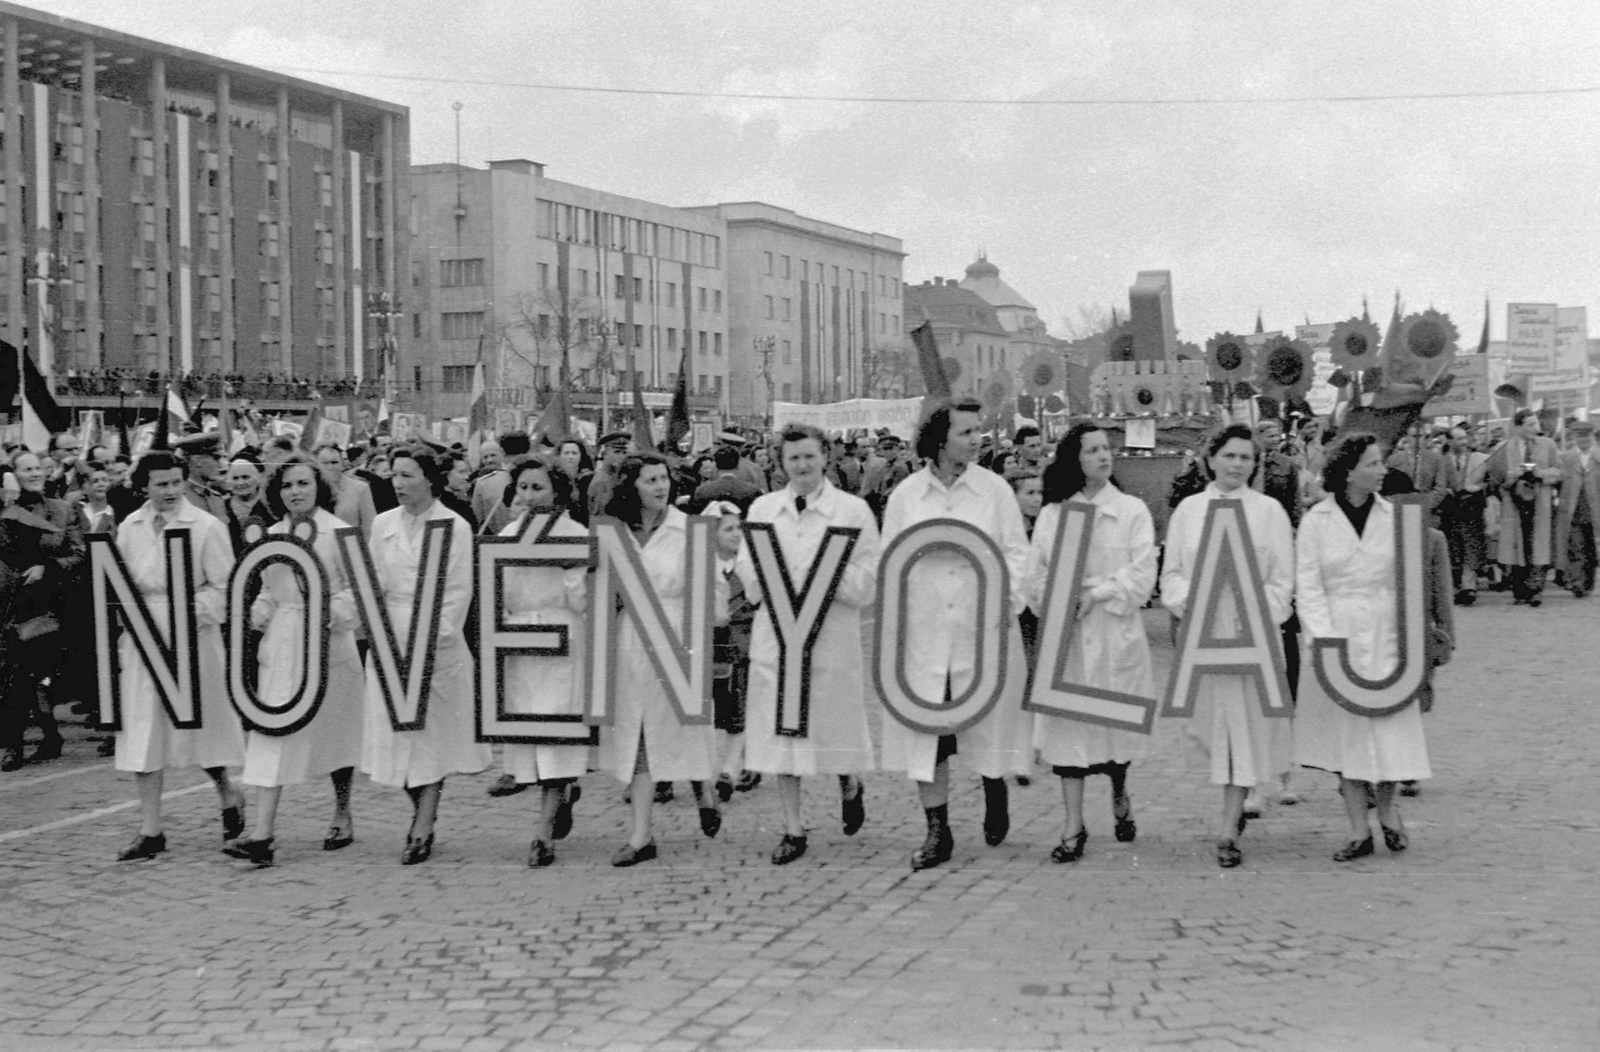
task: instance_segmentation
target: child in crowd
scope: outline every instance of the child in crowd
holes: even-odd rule
[[[716,787],[719,798],[725,803],[735,790],[748,791],[759,782],[761,776],[743,770],[743,754],[746,692],[749,670],[749,651],[755,607],[745,596],[742,582],[734,571],[743,538],[742,528],[743,516],[737,505],[728,501],[712,501],[701,514],[721,516],[716,535],[719,572],[729,584],[729,624],[714,629],[713,686],[714,726],[717,731],[720,775]],[[740,771],[737,782],[733,777],[733,771]]]

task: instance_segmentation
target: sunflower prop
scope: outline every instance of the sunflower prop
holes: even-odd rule
[[[1057,391],[1063,386],[1065,377],[1061,361],[1058,355],[1049,351],[1041,350],[1030,356],[1024,363],[1020,371],[1022,379],[1022,393],[1035,398],[1042,398]]]
[[[1230,383],[1242,380],[1252,372],[1253,360],[1251,349],[1242,338],[1227,331],[1214,335],[1206,344],[1206,358],[1210,379]]]
[[[1393,360],[1389,363],[1389,370],[1395,379],[1407,378],[1423,384],[1430,384],[1446,371],[1457,352],[1459,333],[1448,315],[1429,309],[1418,314],[1411,314],[1402,320],[1397,339],[1391,353]]]
[[[1353,317],[1336,325],[1330,337],[1330,348],[1334,363],[1340,368],[1348,372],[1358,372],[1372,367],[1377,364],[1381,346],[1381,335],[1376,325],[1370,321],[1362,318]]]
[[[1278,336],[1264,346],[1258,360],[1256,382],[1263,396],[1277,402],[1296,402],[1303,401],[1313,381],[1315,369],[1313,351],[1309,345],[1300,340]]]

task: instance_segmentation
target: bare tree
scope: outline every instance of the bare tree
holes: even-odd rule
[[[1063,317],[1060,321],[1063,334],[1067,340],[1079,340],[1109,330],[1113,325],[1112,310],[1097,302],[1087,304],[1077,307],[1076,317]]]
[[[862,357],[862,371],[863,389],[866,397],[887,399],[892,398],[914,397],[924,392],[920,369],[914,353],[909,348],[893,344],[876,343],[868,347]]]
[[[528,387],[552,388],[562,366],[586,373],[598,364],[600,303],[593,297],[570,293],[563,298],[558,289],[547,288],[517,296],[512,312],[513,321],[505,328],[503,345],[528,367]]]

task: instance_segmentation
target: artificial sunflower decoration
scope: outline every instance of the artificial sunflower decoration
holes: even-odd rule
[[[1150,408],[1155,402],[1155,393],[1148,387],[1140,386],[1135,393],[1135,399],[1139,406],[1146,409]]]
[[[1409,315],[1402,320],[1390,356],[1389,371],[1395,379],[1409,379],[1419,383],[1429,383],[1444,372],[1457,353],[1459,333],[1448,315],[1429,309],[1419,313]]]
[[[1022,389],[1024,393],[1033,397],[1043,397],[1058,390],[1062,386],[1064,378],[1063,371],[1059,357],[1052,352],[1041,350],[1030,356],[1021,367]]]
[[[1314,380],[1315,365],[1312,348],[1303,341],[1280,336],[1270,341],[1262,348],[1258,361],[1256,381],[1263,396],[1278,401],[1302,401]]]
[[[1251,349],[1242,338],[1229,332],[1215,334],[1206,344],[1206,357],[1210,377],[1213,381],[1236,382],[1242,380],[1251,373],[1253,364]]]
[[[1381,346],[1381,335],[1376,325],[1370,321],[1359,317],[1353,317],[1336,325],[1330,337],[1330,348],[1334,363],[1342,369],[1348,371],[1361,371],[1372,367],[1377,364]]]

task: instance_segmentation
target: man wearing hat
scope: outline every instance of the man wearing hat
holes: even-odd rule
[[[1597,552],[1596,520],[1600,518],[1600,448],[1595,443],[1595,425],[1585,420],[1569,424],[1568,431],[1573,437],[1575,447],[1563,453],[1562,466],[1563,470],[1554,555],[1565,586],[1581,599],[1592,591],[1596,582]]]
[[[756,487],[764,494],[767,489],[767,481],[761,470],[745,455],[746,441],[743,435],[735,431],[725,430],[717,435],[719,444],[733,448],[739,455],[737,474],[740,479]]]
[[[223,522],[228,522],[226,507],[227,494],[222,485],[223,467],[220,458],[221,446],[219,437],[214,431],[185,437],[172,445],[183,456],[186,469],[185,497],[194,506],[211,514]]]
[[[600,459],[589,487],[589,513],[591,517],[598,515],[608,502],[621,470],[622,464],[633,450],[632,436],[627,432],[615,431],[602,436],[598,442]]]
[[[904,445],[899,438],[891,433],[882,432],[877,439],[877,456],[869,461],[862,474],[860,495],[866,500],[881,524],[889,495],[896,486],[911,474],[913,468]]]

